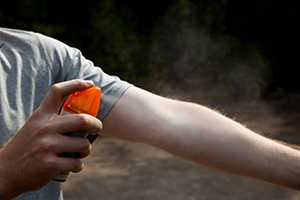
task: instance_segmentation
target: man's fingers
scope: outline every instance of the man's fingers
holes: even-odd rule
[[[68,115],[58,116],[57,118],[51,121],[51,125],[52,131],[53,131],[57,133],[64,134],[72,132],[78,132],[95,133],[99,133],[102,129],[102,125],[101,121],[94,117],[90,115],[86,114],[70,114]]]
[[[72,172],[76,172],[74,173],[80,172],[83,168],[83,163],[80,159],[76,158],[70,158],[60,157],[56,157],[55,160],[59,170],[61,172],[67,173],[71,171]]]
[[[47,95],[40,106],[41,110],[44,110],[49,112],[58,113],[59,110],[65,98],[72,93],[76,91],[85,89],[90,87],[94,85],[92,81],[89,81],[77,79],[58,83],[52,85]]]
[[[91,145],[89,141],[86,138],[74,137],[59,135],[60,136],[56,136],[56,144],[54,150],[57,155],[63,157],[68,157],[63,155],[66,153],[76,153],[76,157],[79,158],[83,158],[88,156],[91,152]]]

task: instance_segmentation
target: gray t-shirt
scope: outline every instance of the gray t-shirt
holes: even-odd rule
[[[103,94],[100,112],[98,117],[102,120],[106,117],[114,105],[122,95],[130,86],[130,84],[119,79],[118,77],[105,74],[99,67],[95,67],[93,63],[83,57],[79,50],[70,47],[56,40],[37,33],[1,28],[0,29],[0,145],[6,143],[9,138],[20,128],[24,125],[25,121],[40,104],[47,93],[50,86],[55,83],[75,79],[79,79],[92,80],[97,86],[101,87]],[[23,194],[16,199],[21,200],[55,200],[62,199],[62,194],[60,189],[60,185],[56,182],[52,182],[38,191]]]

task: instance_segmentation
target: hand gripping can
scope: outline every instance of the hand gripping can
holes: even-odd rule
[[[68,97],[64,104],[60,113],[61,115],[72,114],[78,114],[83,113],[91,115],[95,117],[96,117],[100,107],[102,94],[101,89],[95,86],[93,86],[89,88],[84,90],[75,92]],[[82,137],[87,138],[90,142],[91,143],[97,138],[97,134],[82,132],[72,132],[70,133],[66,133],[65,135],[72,137]],[[61,173],[53,178],[53,180],[60,182],[62,182],[66,181],[67,177],[68,177],[69,173]],[[60,155],[63,157],[79,157],[80,154],[77,152],[67,152]]]

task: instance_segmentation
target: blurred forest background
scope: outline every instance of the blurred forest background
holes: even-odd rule
[[[300,92],[300,87],[297,70],[299,65],[298,52],[299,33],[297,29],[299,13],[295,1],[288,1],[284,2],[267,0],[240,1],[236,0],[167,0],[163,1],[111,0],[88,0],[69,3],[56,0],[14,0],[1,2],[0,11],[0,26],[6,27],[37,31],[58,39],[81,50],[85,56],[93,61],[109,73],[115,74],[135,84],[145,83],[158,84],[152,80],[165,83],[183,82],[175,86],[187,88],[204,87],[208,90],[225,89],[228,96],[234,95],[238,98],[257,96],[281,95],[285,92]]]
[[[246,0],[163,0],[142,1],[134,0],[94,0],[76,1],[42,0],[13,0],[0,2],[0,27],[23,29],[42,33],[60,40],[81,50],[85,56],[110,74],[114,74],[138,86],[169,97],[197,102],[215,108],[245,124],[261,134],[295,145],[300,144],[299,127],[299,110],[300,88],[298,71],[299,65],[299,29],[299,8],[296,1]],[[247,180],[198,167],[149,147],[131,144],[121,141],[108,140],[98,147],[103,153],[101,159],[93,157],[88,161],[95,164],[83,175],[78,175],[66,187],[66,199],[98,199],[97,194],[108,199],[252,199],[300,199],[299,194],[282,188]],[[142,149],[146,149],[143,155],[135,155]],[[100,184],[101,189],[87,183]],[[189,172],[181,175],[182,170]]]

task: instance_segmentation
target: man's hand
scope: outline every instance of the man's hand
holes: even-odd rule
[[[83,138],[65,136],[64,133],[77,131],[92,132],[99,132],[102,128],[102,123],[97,119],[91,116],[83,114],[74,114],[61,116],[57,114],[64,100],[69,94],[78,90],[85,89],[93,85],[90,81],[73,80],[56,84],[52,86],[48,94],[38,109],[32,115],[21,129],[17,133],[15,137],[0,150],[0,199],[10,199],[24,192],[40,188],[46,184],[55,176],[62,172],[78,172],[82,170],[83,164],[80,158],[67,158],[59,156],[65,152],[79,152],[82,158],[90,154],[91,146],[87,139]]]

